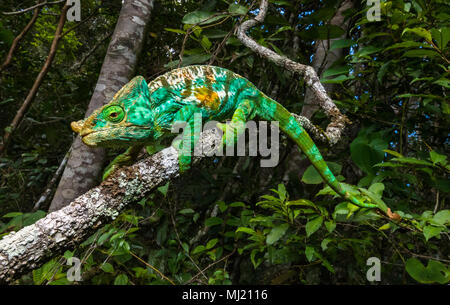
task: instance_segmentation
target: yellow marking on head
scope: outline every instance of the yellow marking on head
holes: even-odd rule
[[[194,89],[194,93],[195,97],[199,100],[202,106],[212,109],[217,109],[220,105],[219,97],[217,93],[214,91],[208,88],[204,87],[199,87],[201,88],[196,88]]]

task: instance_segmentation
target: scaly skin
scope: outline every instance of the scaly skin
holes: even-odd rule
[[[72,129],[80,135],[84,143],[91,146],[102,146],[106,147],[131,146],[125,153],[117,157],[108,168],[104,178],[119,166],[133,161],[142,147],[157,142],[162,136],[171,134],[172,123],[176,121],[185,121],[194,129],[194,114],[200,113],[203,121],[213,120],[220,121],[231,118],[232,131],[236,137],[244,131],[242,124],[256,116],[267,121],[278,121],[280,128],[293,140],[306,155],[323,179],[336,193],[358,206],[368,208],[377,208],[376,204],[362,202],[344,190],[328,167],[318,149],[308,134],[292,115],[281,105],[257,89],[251,82],[239,75],[221,67],[195,65],[173,70],[155,79],[147,85],[143,77],[139,76],[134,78],[120,90],[108,104],[98,109],[86,119],[71,124]],[[191,158],[180,153],[180,170],[183,171],[190,167]],[[195,135],[183,135],[193,144],[198,140]],[[227,131],[224,124],[218,124],[222,130]],[[226,142],[226,134],[224,134],[222,143]],[[180,151],[183,142],[176,147]]]

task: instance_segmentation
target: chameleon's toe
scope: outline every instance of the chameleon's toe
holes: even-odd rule
[[[102,177],[102,181],[106,180],[113,172],[117,170],[120,166],[119,166],[115,164],[109,164],[105,170],[104,171]]]

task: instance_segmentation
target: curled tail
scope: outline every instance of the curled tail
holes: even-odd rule
[[[324,160],[317,147],[303,127],[300,124],[290,113],[290,112],[277,102],[267,97],[260,100],[258,107],[258,115],[264,119],[278,121],[280,129],[288,135],[298,146],[301,150],[308,158],[317,171],[326,183],[337,193],[344,198],[350,201],[355,205],[366,208],[374,208],[379,207],[375,204],[363,203],[343,189],[341,185],[333,174]]]

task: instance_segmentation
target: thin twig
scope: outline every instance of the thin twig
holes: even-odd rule
[[[26,9],[22,9],[18,11],[10,12],[3,12],[4,15],[13,15],[22,14],[27,12],[36,8],[39,8],[46,5],[50,5],[59,4],[66,1],[67,0],[58,0],[60,1],[48,2],[46,1],[27,8]]]
[[[150,264],[146,262],[139,257],[135,254],[133,252],[129,251],[129,253],[141,262],[156,272],[164,279],[171,283],[172,285],[176,285],[176,284],[162,273],[156,268]]]
[[[33,212],[38,210],[40,208],[41,204],[47,201],[52,191],[54,186],[58,180],[62,173],[66,165],[71,152],[71,147],[66,154],[52,178],[48,184],[46,189],[39,199],[35,204],[32,210]]]
[[[0,72],[4,70],[10,63],[12,59],[14,53],[17,48],[18,47],[21,40],[27,33],[32,27],[37,19],[38,16],[41,9],[37,8],[34,11],[33,16],[28,23],[24,28],[21,33],[17,36],[15,38],[12,44],[5,60],[3,64],[2,64],[0,68]]]
[[[183,249],[182,243],[179,236],[178,231],[176,227],[175,221],[173,216],[173,212],[171,210],[171,214],[170,212],[172,222],[175,232],[178,242],[181,248]],[[207,281],[208,279],[208,277],[204,274],[200,268],[191,257],[188,252],[184,254],[189,258],[192,263],[199,271],[204,277]]]
[[[102,6],[100,5],[99,4],[89,16],[82,20],[78,22],[73,26],[61,34],[61,38],[62,38],[69,33],[78,27],[83,24],[95,15],[100,7]]]
[[[112,30],[111,32],[107,34],[104,38],[97,42],[91,50],[83,57],[81,61],[77,63],[72,66],[72,69],[80,69],[85,62],[96,50],[101,45],[108,39],[110,38],[113,33]]]
[[[188,284],[190,283],[197,277],[211,267],[221,262],[222,261],[227,259],[235,253],[236,249],[235,247],[232,252],[218,260],[218,261],[212,263],[202,270],[200,274],[200,272],[193,276],[190,280],[183,284]]]

